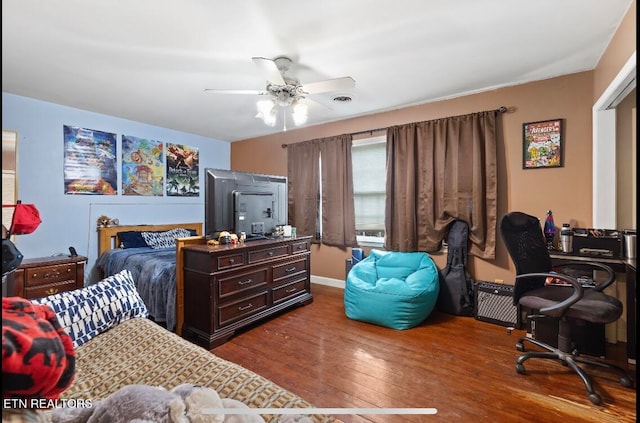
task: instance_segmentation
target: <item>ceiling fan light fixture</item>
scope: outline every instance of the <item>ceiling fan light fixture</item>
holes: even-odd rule
[[[276,106],[272,100],[261,100],[256,103],[258,113],[257,113],[256,117],[262,119],[265,124],[269,126],[275,126],[276,120]]]
[[[297,126],[305,124],[307,122],[308,114],[308,107],[305,103],[296,102],[292,107],[292,115],[295,125]]]

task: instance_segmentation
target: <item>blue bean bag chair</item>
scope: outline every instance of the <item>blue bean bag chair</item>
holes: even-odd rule
[[[415,327],[426,319],[434,309],[439,293],[439,277],[437,268],[428,254],[421,252],[390,252],[371,250],[370,255],[355,265],[348,274],[345,286],[344,300],[346,316],[351,319],[400,330]]]

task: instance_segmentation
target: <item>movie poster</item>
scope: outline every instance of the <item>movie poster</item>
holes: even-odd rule
[[[64,125],[63,129],[64,137],[64,178],[65,194],[117,195],[116,134]]]
[[[159,141],[145,139],[127,135],[122,135],[122,189],[123,195],[140,196],[163,196],[164,170],[164,156],[163,143]]]
[[[198,149],[176,144],[167,144],[166,159],[166,190],[167,196],[181,196],[185,197],[195,196],[199,196],[199,158]]]

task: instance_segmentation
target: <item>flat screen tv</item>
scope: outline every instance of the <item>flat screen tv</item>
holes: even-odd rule
[[[249,240],[273,236],[277,225],[287,225],[287,178],[283,176],[278,176],[210,168],[206,168],[205,173],[205,236],[211,240],[216,232],[225,231],[236,233],[245,232]]]

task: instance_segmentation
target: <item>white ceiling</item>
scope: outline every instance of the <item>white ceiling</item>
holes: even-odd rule
[[[271,128],[255,117],[258,95],[205,94],[204,88],[263,90],[267,82],[250,58],[288,56],[294,61],[289,73],[305,83],[346,76],[355,78],[356,88],[343,92],[315,95],[309,109],[309,126],[587,70],[594,69],[633,0],[306,0],[2,0],[2,92],[10,93],[231,142],[283,131],[282,122]],[[338,104],[331,99],[340,94],[352,96],[352,102]]]

